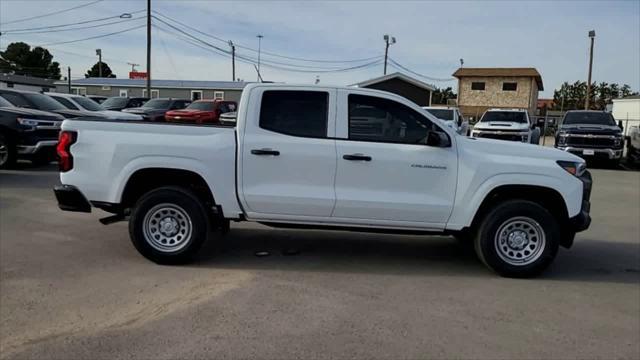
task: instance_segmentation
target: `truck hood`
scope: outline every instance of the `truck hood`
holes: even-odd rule
[[[93,112],[93,114],[104,117],[108,119],[125,120],[143,120],[142,116],[135,114],[128,113],[120,111],[106,110],[100,110],[102,111],[97,111]]]
[[[167,116],[186,116],[213,115],[215,111],[211,111],[192,109],[182,109],[178,110],[174,110],[168,111],[166,113]]]
[[[610,135],[614,135],[621,134],[622,130],[618,126],[610,125],[600,125],[578,124],[572,124],[570,125],[563,125],[560,127],[560,131],[565,132],[576,134],[587,134]]]
[[[20,116],[37,119],[48,120],[64,120],[64,117],[59,114],[54,113],[40,110],[24,108],[16,107],[0,107],[0,110],[16,114]]]
[[[483,138],[472,138],[461,136],[456,137],[458,145],[475,153],[491,155],[503,156],[507,154],[512,157],[521,157],[525,162],[527,158],[546,159],[556,161],[561,160],[579,162],[585,162],[581,158],[570,153],[550,147],[512,141],[507,141]]]
[[[160,115],[166,113],[167,109],[156,109],[150,108],[141,107],[137,108],[132,108],[124,109],[123,112],[145,115]]]
[[[479,122],[474,125],[474,130],[496,130],[517,131],[529,131],[529,124],[525,123],[505,122],[495,121],[490,122]]]

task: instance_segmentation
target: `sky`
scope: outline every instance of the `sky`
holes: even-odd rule
[[[457,86],[451,75],[459,66],[462,57],[465,67],[535,67],[542,74],[545,90],[540,97],[550,97],[563,81],[587,80],[589,45],[588,30],[596,30],[593,70],[593,82],[627,83],[636,91],[640,89],[640,1],[357,1],[204,1],[152,0],[152,8],[160,18],[200,40],[185,41],[185,35],[155,19],[152,34],[152,79],[231,80],[231,59],[209,45],[229,51],[227,40],[233,40],[240,58],[236,63],[236,77],[248,81],[256,81],[257,35],[261,33],[261,73],[264,80],[293,83],[313,83],[347,85],[383,75],[384,33],[395,37],[397,42],[389,47],[389,56],[399,64],[421,75],[407,74],[440,87]],[[95,49],[102,49],[103,59],[119,78],[127,77],[131,67],[127,62],[142,64],[136,70],[145,71],[146,63],[145,0],[65,0],[0,0],[0,50],[12,42],[22,41],[32,45],[44,45],[64,69],[71,66],[73,78],[81,77],[97,60]],[[49,31],[65,27],[44,29],[44,33],[11,33],[11,30],[68,24],[120,15],[132,12],[132,19],[106,26],[68,31]],[[85,41],[62,44],[57,43],[112,33],[139,26],[143,27],[114,35]],[[89,3],[93,4],[73,10],[25,21],[18,20],[59,11]],[[123,20],[115,19],[81,24],[76,27],[97,25]],[[350,71],[326,72],[321,71],[349,68],[363,66]],[[278,69],[273,66],[304,70],[299,72]],[[323,60],[319,62],[294,60],[289,58]],[[391,64],[387,72],[398,71]],[[190,29],[171,20],[188,25]]]

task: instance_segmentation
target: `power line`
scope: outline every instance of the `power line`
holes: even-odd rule
[[[264,54],[275,57],[305,62],[328,63],[350,63],[370,61],[381,57],[380,55],[372,57],[359,59],[341,60],[325,60],[302,58],[287,56],[261,50],[261,53]],[[171,21],[181,25],[187,28],[200,34],[219,41],[221,42],[228,43],[228,40],[223,39],[214,35],[206,33],[202,31],[172,18],[156,11],[153,12]],[[258,50],[245,46],[236,44],[236,46],[253,52],[258,52]]]
[[[16,29],[7,29],[2,31],[3,34],[6,34],[16,32],[33,31],[38,30],[49,29],[53,29],[84,24],[103,21],[117,18],[130,19],[131,17],[130,15],[142,12],[143,10],[139,10],[139,11],[106,17],[95,19],[71,23],[54,25],[37,27]]]
[[[432,81],[438,81],[443,82],[454,81],[457,79],[453,78],[437,78],[421,74],[410,69],[398,63],[394,60],[394,59],[390,58],[389,59],[390,64],[398,69],[406,71],[413,74],[414,75],[419,76]]]
[[[50,13],[19,19],[14,20],[2,23],[1,25],[5,25],[14,23],[27,21],[41,18],[59,14],[77,9],[95,4],[102,1],[103,0],[98,0],[83,4],[77,6],[65,9]]]
[[[47,46],[65,44],[78,42],[95,39],[111,36],[138,29],[147,26],[145,25],[141,25],[129,28],[115,32],[99,35],[86,38],[72,40],[59,42],[49,43],[38,45],[39,47]]]
[[[49,33],[69,31],[77,30],[81,30],[95,28],[112,25],[131,21],[143,18],[144,17],[139,17],[135,18],[130,18],[101,24],[79,27],[69,28],[49,30],[34,31],[24,32],[14,32],[6,34],[3,32],[3,36],[10,35],[25,35],[34,34]]]

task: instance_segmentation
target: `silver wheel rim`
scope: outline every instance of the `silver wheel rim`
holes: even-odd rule
[[[539,223],[528,217],[515,217],[507,220],[500,225],[496,234],[494,242],[496,251],[499,257],[508,264],[516,266],[522,266],[530,264],[539,259],[545,249],[546,243],[545,233]]]
[[[167,253],[177,252],[186,246],[191,238],[192,234],[192,223],[190,217],[184,209],[177,205],[169,203],[163,203],[155,206],[147,212],[143,221],[143,231],[145,239],[150,246],[159,251]]]
[[[8,160],[9,153],[8,149],[8,145],[2,140],[0,138],[0,165],[4,165]]]

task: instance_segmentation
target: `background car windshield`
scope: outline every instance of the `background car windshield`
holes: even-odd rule
[[[616,126],[615,120],[611,114],[602,112],[570,112],[565,115],[563,123],[568,125],[573,124],[604,125],[612,126]]]
[[[168,109],[170,106],[171,101],[169,100],[163,100],[153,99],[155,100],[150,100],[143,105],[142,107],[146,108],[157,109]]]
[[[8,101],[2,97],[0,97],[0,107],[13,107],[15,106]]]
[[[88,98],[82,97],[75,97],[72,99],[76,102],[83,108],[90,111],[99,111],[104,110],[104,108],[94,101]]]
[[[453,110],[447,109],[425,109],[425,110],[441,120],[454,120],[453,114],[454,114]]]
[[[486,112],[482,118],[480,122],[507,122],[526,123],[525,112],[506,111],[502,112],[496,111],[492,111],[490,112]]]
[[[25,93],[24,96],[26,98],[35,105],[38,109],[47,111],[58,110],[64,110],[68,109],[65,106],[53,99],[48,96],[40,94],[35,94]]]
[[[185,109],[194,110],[213,111],[214,109],[214,103],[212,102],[193,102]]]
[[[103,107],[122,107],[127,105],[128,99],[123,97],[111,97],[106,100],[102,103]]]

